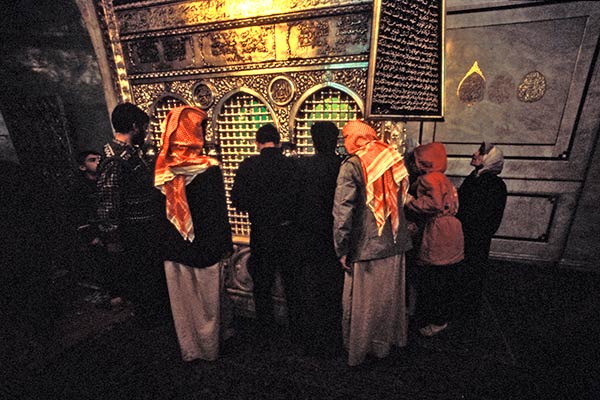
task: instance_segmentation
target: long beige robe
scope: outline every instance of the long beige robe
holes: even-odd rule
[[[343,327],[344,345],[348,352],[348,365],[353,366],[361,364],[369,353],[379,359],[388,356],[392,346],[404,347],[407,342],[407,319],[405,295],[405,263],[404,254],[371,261],[354,262],[352,274],[346,274],[344,283],[343,302]]]

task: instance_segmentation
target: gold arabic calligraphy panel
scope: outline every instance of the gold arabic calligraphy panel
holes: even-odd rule
[[[311,58],[367,55],[368,51],[370,32],[370,17],[367,12],[350,16],[343,15],[330,18],[314,19],[271,25],[256,26],[219,30],[174,36],[146,37],[129,40],[124,42],[127,69],[129,74],[135,74],[197,68],[252,64],[279,61],[291,61]]]
[[[132,8],[128,6],[122,6],[115,12],[118,23],[118,28],[121,35],[139,32],[186,27],[217,22],[236,20],[268,16],[293,12],[311,11],[320,8],[341,6],[346,5],[371,3],[369,1],[359,0],[233,0],[209,1],[203,0],[201,1],[191,1],[173,4],[162,4],[140,8]]]

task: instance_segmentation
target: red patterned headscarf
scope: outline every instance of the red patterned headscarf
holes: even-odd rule
[[[192,218],[187,200],[185,186],[191,182],[196,176],[202,173],[212,166],[219,164],[217,160],[201,154],[204,143],[202,124],[207,118],[207,114],[199,108],[188,106],[181,106],[171,110],[165,119],[162,137],[163,146],[157,158],[155,170],[155,185],[166,197],[166,213],[169,220],[177,229],[185,240],[193,241],[195,236]]]
[[[408,188],[408,173],[403,160],[403,156],[390,146],[379,140],[374,129],[363,121],[355,120],[347,123],[343,129],[344,145],[348,153],[358,156],[362,165],[366,188],[366,204],[374,214],[378,229],[378,234],[381,235],[387,217],[391,216],[392,229],[395,237],[398,231],[399,222],[398,213],[398,190],[402,186],[402,194],[405,195]]]

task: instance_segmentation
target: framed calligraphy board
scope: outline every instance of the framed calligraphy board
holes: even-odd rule
[[[444,115],[444,34],[445,0],[375,0],[368,74],[365,117],[369,119],[442,120]]]

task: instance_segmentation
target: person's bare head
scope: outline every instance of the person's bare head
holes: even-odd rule
[[[116,106],[111,115],[111,121],[115,132],[115,136],[121,136],[121,140],[124,137],[129,135],[131,137],[128,143],[139,144],[143,142],[149,121],[149,117],[145,112],[135,105],[131,103],[123,103]]]
[[[267,124],[262,126],[257,130],[256,135],[255,142],[258,149],[260,150],[267,147],[280,147],[280,137],[279,133],[277,129],[273,124]]]

